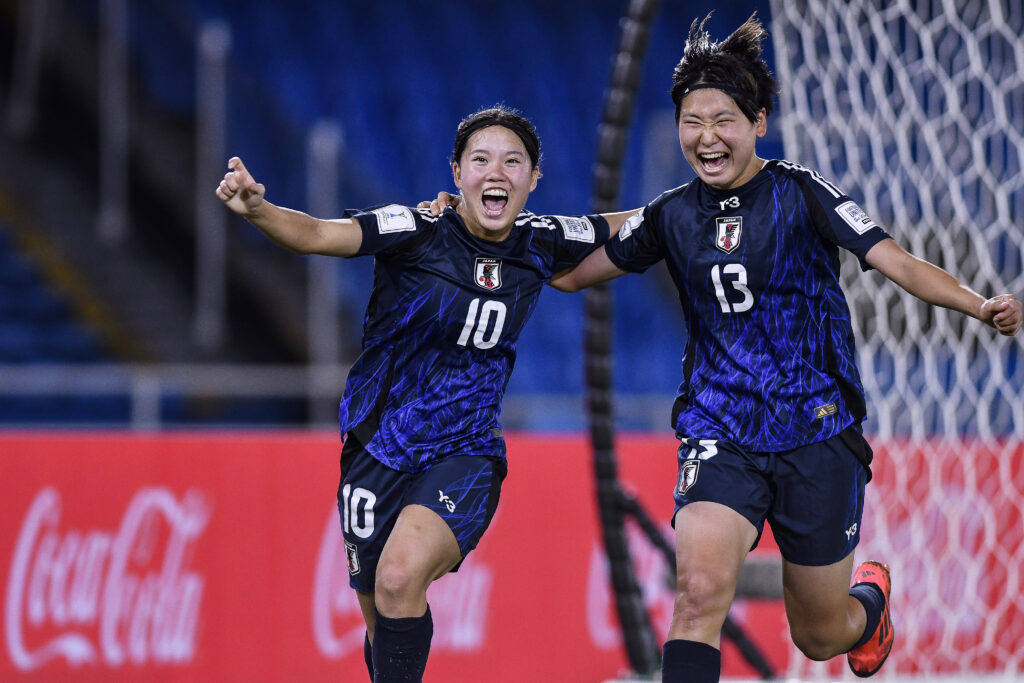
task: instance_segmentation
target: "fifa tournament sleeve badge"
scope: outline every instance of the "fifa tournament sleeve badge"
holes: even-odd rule
[[[561,225],[566,240],[569,240],[593,244],[596,238],[595,234],[595,230],[589,219],[585,217],[576,217],[554,216],[555,220]]]
[[[623,241],[628,238],[637,227],[643,222],[645,209],[641,209],[640,211],[629,217],[621,227],[618,234],[619,240]]]
[[[858,205],[854,201],[850,200],[841,204],[835,208],[836,213],[858,234],[863,234],[876,225],[867,213]]]
[[[372,213],[376,216],[378,225],[378,231],[381,235],[385,234],[399,232],[412,231],[416,230],[416,223],[412,213],[408,208],[400,205],[393,204],[385,207],[373,210]]]

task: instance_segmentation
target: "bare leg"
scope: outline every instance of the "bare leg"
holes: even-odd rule
[[[454,535],[442,518],[430,509],[419,505],[409,505],[402,510],[383,550],[377,568],[375,602],[377,611],[382,615],[392,618],[416,617],[426,613],[426,591],[430,583],[446,573],[461,560],[461,553]]]
[[[785,605],[793,642],[810,660],[822,661],[848,651],[862,636],[867,621],[863,605],[848,593],[853,567],[853,552],[833,565],[819,566],[799,565],[783,560],[783,581]]]
[[[366,626],[367,634],[372,645],[375,620],[375,609],[374,594],[360,591],[356,591],[360,607]]]
[[[374,602],[374,594],[360,591],[356,591],[361,610],[366,626],[366,638],[363,649],[364,659],[370,682],[373,683],[375,676],[372,658],[372,646],[376,616]]]
[[[744,517],[726,506],[709,502],[696,502],[681,508],[675,518],[677,566],[677,592],[669,638],[694,641],[720,648],[721,629],[733,600],[740,569],[757,533],[755,527]]]
[[[426,599],[426,590],[433,581],[451,569],[462,557],[454,534],[438,514],[421,505],[409,505],[402,510],[381,554],[376,574],[374,629],[375,638],[370,649],[374,679],[378,683],[392,683],[421,680],[427,663],[433,631],[433,622]]]

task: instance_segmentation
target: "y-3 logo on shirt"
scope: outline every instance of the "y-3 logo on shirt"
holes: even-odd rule
[[[722,211],[724,211],[728,208],[732,208],[734,209],[740,207],[740,201],[737,196],[733,196],[719,202]]]

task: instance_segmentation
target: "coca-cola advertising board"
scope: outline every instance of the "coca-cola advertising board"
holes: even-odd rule
[[[139,435],[108,433],[0,434],[0,562],[3,569],[1,680],[148,681],[367,681],[362,651],[364,629],[349,577],[336,506],[340,441],[333,434],[239,432]],[[584,436],[508,436],[510,468],[492,527],[458,572],[436,582],[429,591],[435,631],[425,680],[429,683],[550,681],[594,683],[614,678],[627,669],[598,528],[590,450]],[[669,534],[676,442],[667,437],[624,437],[618,446],[622,478]],[[658,638],[667,631],[672,605],[663,558],[638,534],[632,534],[635,564]],[[778,602],[745,601],[734,612],[778,666],[786,655],[786,623]],[[725,649],[726,673],[752,673],[731,648]]]

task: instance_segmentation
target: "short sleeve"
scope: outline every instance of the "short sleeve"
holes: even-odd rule
[[[553,261],[551,266],[552,272],[557,272],[577,265],[589,254],[609,239],[609,227],[607,221],[599,214],[572,217],[555,215],[539,216],[532,216],[531,223],[535,229],[543,227],[548,229],[546,233]]]
[[[660,220],[660,207],[652,203],[626,221],[615,238],[610,239],[606,246],[606,252],[609,259],[616,267],[629,272],[643,272],[664,258],[665,253],[661,237]]]
[[[424,232],[429,232],[437,221],[437,217],[430,216],[429,212],[394,204],[358,211],[345,211],[344,216],[348,218],[356,218],[362,231],[362,242],[357,255],[366,255],[377,254],[398,248],[403,244],[422,236]]]
[[[864,259],[868,251],[876,244],[891,236],[871,218],[854,200],[830,183],[820,179],[816,175],[803,179],[804,194],[816,229],[824,240],[852,252],[859,259],[862,270],[872,269]]]

